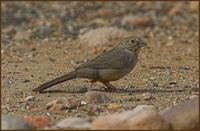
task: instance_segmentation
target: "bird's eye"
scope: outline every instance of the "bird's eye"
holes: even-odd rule
[[[131,40],[131,43],[134,43],[135,41],[136,40]]]

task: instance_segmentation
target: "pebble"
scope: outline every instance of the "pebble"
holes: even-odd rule
[[[173,41],[170,41],[166,43],[166,46],[173,46],[174,45]]]
[[[137,16],[131,15],[127,15],[123,17],[121,21],[122,25],[124,25],[128,24],[136,26],[146,26],[150,24],[150,20],[149,17],[145,16]]]
[[[103,93],[96,91],[88,91],[88,93],[87,91],[81,99],[82,103],[91,104],[105,103],[105,102],[109,101],[109,98]]]
[[[174,81],[168,83],[171,85],[173,85],[178,84]]]
[[[101,9],[97,10],[97,14],[101,15],[102,16],[108,16],[112,15],[112,10],[108,8],[99,8]]]
[[[35,96],[29,95],[31,96],[27,96],[24,100],[25,101],[32,101],[36,99],[36,96]]]
[[[149,92],[145,93],[142,94],[144,100],[149,100],[153,98],[152,94]]]
[[[140,112],[146,110],[155,110],[155,107],[152,105],[139,105],[133,109],[135,110],[133,111]]]
[[[160,112],[160,113],[165,120],[169,122],[172,126],[174,130],[183,130],[195,128],[199,125],[199,97],[194,97],[189,100],[183,103],[181,103],[171,108],[166,109]]]
[[[180,67],[179,68],[179,69],[184,70],[188,70],[192,69],[188,66],[182,66]]]
[[[85,101],[81,101],[81,105],[86,105],[87,103]]]
[[[50,127],[51,125],[47,117],[43,116],[24,116],[25,121],[30,125],[35,128],[39,128]]]
[[[49,57],[49,61],[51,62],[55,62],[57,60],[55,58]]]
[[[109,24],[109,20],[105,19],[98,18],[93,20],[89,23],[92,24],[97,24],[103,26],[108,26]]]
[[[100,113],[98,112],[102,112],[102,107],[100,105],[94,104],[90,104],[88,105],[87,106],[87,111],[88,115],[94,115]]]
[[[107,108],[107,109],[112,110],[117,110],[123,107],[122,106],[121,104],[113,103],[112,103],[108,105]]]
[[[57,113],[64,109],[73,109],[79,106],[81,106],[81,101],[79,99],[73,98],[60,98],[56,100],[54,100],[46,104],[46,109],[50,111],[51,112]]]
[[[22,81],[24,83],[30,82],[30,80],[24,79],[26,80]]]
[[[197,95],[193,95],[189,97],[189,99],[193,99],[199,96]]]
[[[49,129],[65,129],[69,130],[69,129],[73,130],[71,129],[76,130],[85,130],[90,129],[91,124],[90,123],[90,119],[77,117],[70,117],[66,118],[62,120],[56,124],[51,128]]]
[[[77,107],[81,106],[81,100],[78,98],[70,98],[72,99],[67,99],[64,104],[64,108],[71,109],[73,109]]]
[[[126,37],[128,36],[128,32],[125,31],[125,30],[117,28],[118,27],[101,27],[99,28],[90,30],[87,32],[79,36],[80,41],[86,44],[91,47],[100,46],[107,45],[105,44],[110,44],[112,40],[114,40],[121,37]]]
[[[52,112],[53,113],[58,113],[62,110],[64,109],[64,104],[56,104],[58,103],[55,104],[51,107],[50,107],[48,111]]]
[[[62,103],[64,99],[62,98],[59,99],[51,101],[46,104],[46,109],[50,109],[53,105],[57,104]]]
[[[31,32],[23,30],[18,30],[18,31],[15,36],[14,39],[17,41],[25,40],[29,40],[31,36]]]
[[[178,3],[174,5],[175,6],[171,8],[168,13],[169,13],[169,15],[173,16],[181,12],[183,7],[182,3]]]
[[[34,128],[32,127],[27,123],[23,120],[22,119],[10,116],[2,115],[1,118],[1,129],[4,130],[30,130]]]

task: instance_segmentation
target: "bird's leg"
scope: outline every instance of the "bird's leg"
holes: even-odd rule
[[[91,80],[90,83],[91,86],[93,86],[93,85],[96,81],[95,80]]]
[[[95,80],[91,80],[90,83],[90,87],[92,88],[97,81]]]
[[[94,83],[98,81],[95,80],[91,80],[90,82],[90,86],[93,87]],[[104,86],[103,88],[106,90],[110,90],[108,88]]]
[[[111,91],[119,91],[119,89],[115,87],[108,82],[101,82],[108,88],[105,88]]]

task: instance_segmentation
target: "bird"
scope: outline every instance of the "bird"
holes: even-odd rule
[[[141,49],[141,48],[146,46],[147,44],[144,40],[144,36],[131,36],[133,37],[128,37],[123,39],[118,42],[117,46],[110,50],[99,55],[93,59],[90,60],[82,64],[76,68],[72,71],[47,82],[46,82],[32,90],[34,92],[41,92],[55,85],[72,79],[79,78],[83,78],[90,79],[92,83],[93,82],[97,82],[98,81],[104,84],[105,85],[105,89],[111,91],[119,91],[119,89],[109,83],[112,81],[115,81],[120,79],[127,74],[132,71],[136,64],[138,60],[138,56]]]

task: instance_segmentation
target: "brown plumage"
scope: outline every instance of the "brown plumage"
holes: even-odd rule
[[[137,62],[138,58],[138,54],[141,48],[142,47],[146,45],[146,44],[141,37],[133,37],[131,38],[127,38],[119,42],[119,45],[107,52],[103,53],[95,58],[81,65],[73,71],[47,82],[32,90],[36,92],[40,92],[57,84],[71,79],[78,78],[87,78],[92,80],[93,81],[99,81],[103,83],[107,88],[108,89],[113,90],[117,90],[117,88],[116,88],[109,83],[111,81],[115,81],[121,78],[127,74],[133,69]]]

